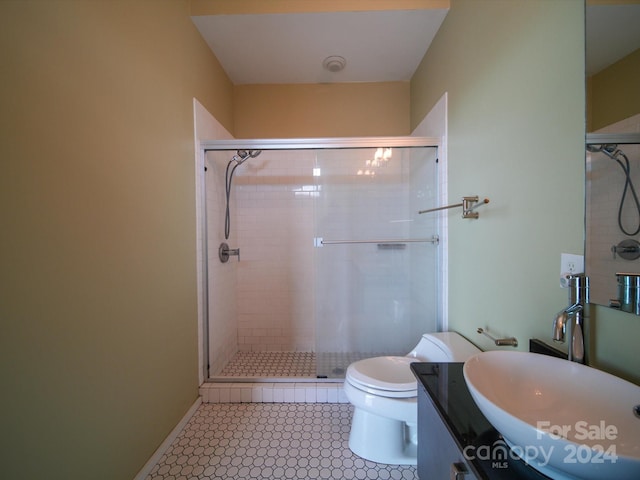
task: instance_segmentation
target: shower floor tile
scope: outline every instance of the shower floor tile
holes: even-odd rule
[[[416,467],[380,464],[365,460],[353,454],[348,447],[348,440],[353,407],[348,404],[202,404],[148,475],[146,480],[165,480],[177,478],[202,479],[230,479],[235,478],[258,479],[418,479]]]
[[[368,357],[382,355],[375,353],[329,353],[297,352],[263,351],[254,352],[240,351],[234,357],[215,377],[247,377],[251,378],[260,377],[309,377],[314,378],[319,374],[331,378],[343,378],[349,363]]]
[[[223,369],[217,376],[224,377],[316,377],[316,369],[315,354],[311,352],[252,352],[240,351],[234,357]]]

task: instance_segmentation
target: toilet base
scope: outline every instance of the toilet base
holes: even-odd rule
[[[365,459],[379,463],[398,465],[417,465],[417,425],[380,416],[355,407],[353,416],[349,440],[349,447],[353,453]]]

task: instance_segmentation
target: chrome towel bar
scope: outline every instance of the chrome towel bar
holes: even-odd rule
[[[402,239],[390,239],[368,240],[325,240],[322,238],[316,238],[315,245],[318,246],[344,244],[379,244],[383,245],[413,243],[429,243],[437,245],[439,244],[439,235],[434,235],[430,238]]]
[[[482,328],[478,328],[476,333],[482,334],[488,337],[494,342],[496,346],[509,346],[518,347],[518,340],[514,337],[507,338],[497,339],[488,333]]]
[[[480,202],[478,196],[468,196],[463,198],[461,203],[429,209],[418,211],[418,214],[422,214],[437,211],[454,208],[462,207],[463,211],[462,218],[478,218],[479,214],[476,212],[474,210],[483,205],[489,203],[489,199],[485,198]]]

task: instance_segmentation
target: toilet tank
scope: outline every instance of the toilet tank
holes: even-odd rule
[[[423,335],[419,343],[407,356],[416,358],[421,361],[432,362],[463,362],[472,356],[481,352],[477,347],[456,332],[437,332]]]

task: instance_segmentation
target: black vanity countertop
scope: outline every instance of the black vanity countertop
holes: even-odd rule
[[[463,376],[463,363],[412,363],[411,368],[419,383],[423,386],[456,443],[478,478],[489,480],[548,480],[548,477],[535,470],[520,459],[514,458],[500,435],[480,411],[470,394]]]

